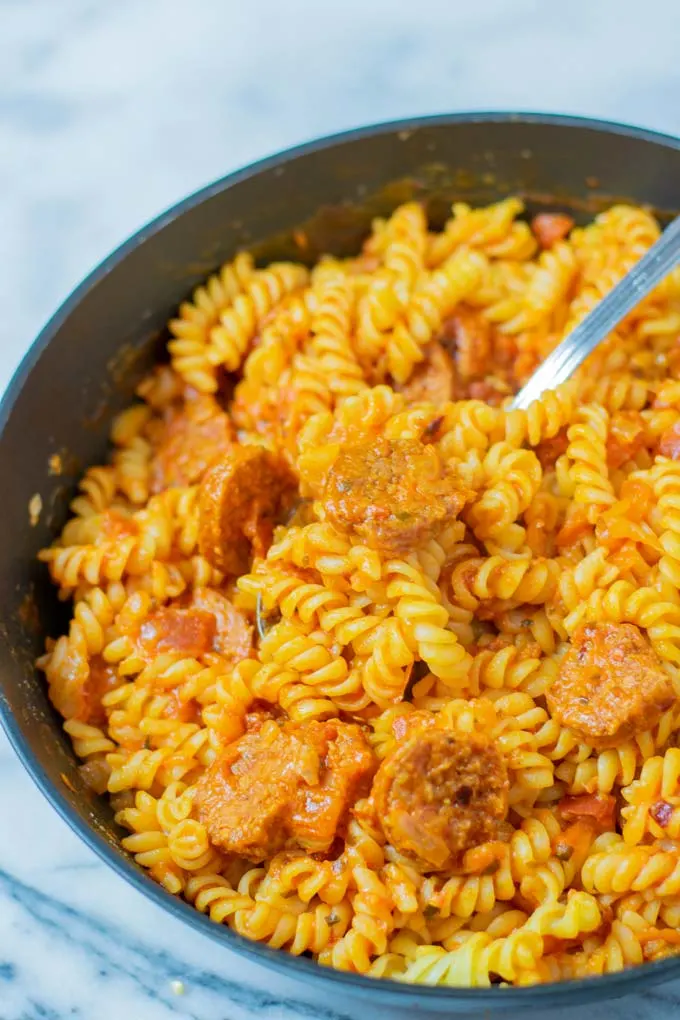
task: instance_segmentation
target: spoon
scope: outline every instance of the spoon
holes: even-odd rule
[[[643,257],[553,350],[513,398],[510,408],[525,410],[547,390],[552,390],[568,379],[585,359],[609,334],[632,309],[637,306],[680,260],[680,215],[671,223]]]

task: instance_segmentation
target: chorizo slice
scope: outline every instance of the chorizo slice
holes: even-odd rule
[[[675,700],[674,686],[649,641],[635,625],[628,623],[618,624],[602,622],[583,626],[575,632],[570,648],[562,660],[559,675],[547,693],[548,707],[554,718],[571,729],[587,743],[599,749],[616,746],[620,742],[652,727]]]
[[[252,647],[253,629],[245,617],[226,596],[211,588],[196,588],[192,594],[191,605],[194,609],[208,613],[213,616],[215,631],[212,645],[213,649],[226,658],[236,662],[248,657]]]
[[[233,440],[233,429],[229,418],[212,397],[202,396],[186,401],[182,409],[172,408],[163,427],[151,465],[151,492],[157,493],[170,487],[185,486],[199,482],[208,469],[229,447]]]
[[[490,370],[492,350],[492,327],[483,317],[480,312],[462,305],[457,308],[455,313],[443,323],[440,339],[444,346],[454,358],[457,372],[463,382],[483,377]]]
[[[199,820],[205,825],[213,845],[257,863],[282,850],[300,849],[314,853],[328,852],[336,836],[344,834],[349,810],[357,798],[366,794],[375,770],[375,757],[359,726],[332,720],[325,722],[284,723],[268,720],[227,747],[198,781],[196,800]]]
[[[292,502],[296,488],[296,480],[283,459],[260,447],[232,444],[220,461],[211,468],[202,481],[199,494],[199,549],[212,565],[225,573],[233,575],[242,573],[247,569],[251,555],[264,555],[271,541],[271,536],[276,519],[286,511]]]
[[[197,609],[178,608],[170,606],[153,611],[140,626],[139,639],[142,653],[147,657],[166,652],[178,653],[195,658],[199,658],[212,648],[216,629],[215,619],[212,613]]]
[[[372,797],[378,819],[390,844],[424,870],[440,870],[452,867],[463,852],[498,837],[508,810],[508,774],[500,752],[482,736],[455,734],[437,729],[425,729],[415,734],[384,759],[373,782]]]
[[[340,453],[328,474],[323,497],[328,518],[341,530],[353,535],[373,548],[397,555],[405,553],[430,538],[447,523],[455,519],[470,495],[444,463],[435,447],[412,439],[395,440],[377,439],[347,447]]]
[[[438,341],[433,341],[424,348],[424,360],[417,365],[406,383],[395,384],[394,388],[403,394],[408,403],[430,402],[438,405],[454,398],[455,384],[455,371],[453,361],[450,355]]]
[[[170,653],[199,659],[210,652],[216,652],[235,663],[249,656],[252,646],[252,627],[242,613],[221,592],[207,588],[197,588],[189,594],[184,595],[174,603],[151,611],[141,622],[135,621],[128,633],[135,643],[136,652],[144,661],[149,662],[159,654]]]

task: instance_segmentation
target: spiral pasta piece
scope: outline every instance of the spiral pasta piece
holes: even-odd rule
[[[442,985],[450,987],[490,987],[492,975],[508,981],[518,980],[522,971],[534,968],[543,951],[543,940],[537,933],[517,932],[505,938],[493,939],[484,933],[470,933],[459,947],[448,951],[439,946],[423,946],[418,949],[414,959],[410,961],[399,980],[430,985]]]
[[[215,371],[208,356],[208,350],[210,329],[216,324],[220,316],[243,290],[246,283],[254,272],[252,260],[248,255],[239,254],[233,263],[227,263],[203,285],[194,291],[192,302],[185,302],[180,307],[178,317],[170,321],[169,327],[173,338],[168,345],[175,370],[190,385],[202,392],[214,392],[217,388]]]
[[[303,267],[290,263],[274,263],[268,269],[255,271],[247,280],[242,293],[236,295],[231,306],[220,314],[219,323],[211,328],[205,354],[208,364],[216,368],[223,365],[228,371],[235,371],[239,368],[259,325],[277,302],[285,295],[303,286],[307,279],[307,272]],[[212,386],[202,388],[212,393],[218,388],[214,380]]]
[[[451,630],[447,628],[448,614],[441,602],[441,596],[437,588],[416,568],[402,561],[392,561],[387,564],[389,579],[386,589],[387,598],[396,600],[394,611],[396,619],[401,622],[405,636],[417,647],[418,656],[445,685],[454,689],[462,687],[465,683],[470,664],[470,657]]]
[[[428,276],[414,292],[406,308],[403,320],[397,322],[392,331],[386,346],[387,365],[392,376],[398,382],[406,382],[415,365],[423,358],[423,348],[432,338],[441,325],[445,317],[451,313],[457,304],[480,283],[486,264],[482,256],[474,252],[460,251],[453,255],[438,269]]]

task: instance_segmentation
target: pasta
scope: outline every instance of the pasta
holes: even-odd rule
[[[675,272],[626,319],[573,378],[523,411],[509,410],[508,399],[555,344],[654,242],[660,227],[646,210],[618,204],[581,227],[559,212],[523,220],[523,202],[510,197],[484,209],[456,203],[442,231],[432,231],[422,205],[411,201],[377,222],[358,256],[259,267],[243,252],[195,291],[169,323],[169,364],[158,366],[138,387],[139,400],[113,422],[111,461],[86,471],[62,534],[40,556],[72,614],[67,632],[49,641],[39,663],[89,786],[111,800],[126,852],[169,892],[251,940],[370,977],[445,986],[539,983],[606,973],[676,952],[680,941],[680,391],[680,282]]]

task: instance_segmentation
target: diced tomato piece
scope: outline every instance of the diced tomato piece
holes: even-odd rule
[[[556,536],[556,543],[558,547],[569,547],[591,533],[592,529],[592,525],[588,522],[587,513],[584,507],[579,506],[565,523]]]
[[[81,698],[81,707],[76,717],[90,725],[101,727],[106,724],[106,713],[102,703],[102,698],[110,691],[121,685],[122,681],[119,677],[115,668],[108,663],[98,654],[91,658],[89,665],[89,676],[83,688]]]
[[[612,417],[609,435],[606,442],[607,456],[607,461],[610,468],[618,468],[631,459],[645,446],[645,425],[643,420],[637,412],[622,412]]]
[[[593,820],[589,818],[581,819],[575,822],[553,839],[553,852],[558,859],[564,861],[574,859],[578,861],[584,860],[595,837],[597,829]]]
[[[655,506],[655,499],[652,487],[645,481],[630,478],[625,480],[621,488],[621,499],[625,499],[630,503],[625,515],[630,519],[639,522],[646,519],[650,511]]]
[[[552,470],[558,458],[566,452],[568,446],[567,431],[564,427],[552,437],[544,440],[538,444],[535,451],[538,458],[544,471]]]
[[[531,220],[531,228],[542,249],[550,248],[568,235],[574,226],[574,221],[571,216],[561,213],[540,213]]]
[[[584,794],[575,796],[566,796],[558,803],[558,808],[564,818],[591,818],[604,830],[614,829],[615,810],[616,802],[613,796],[606,794]]]

